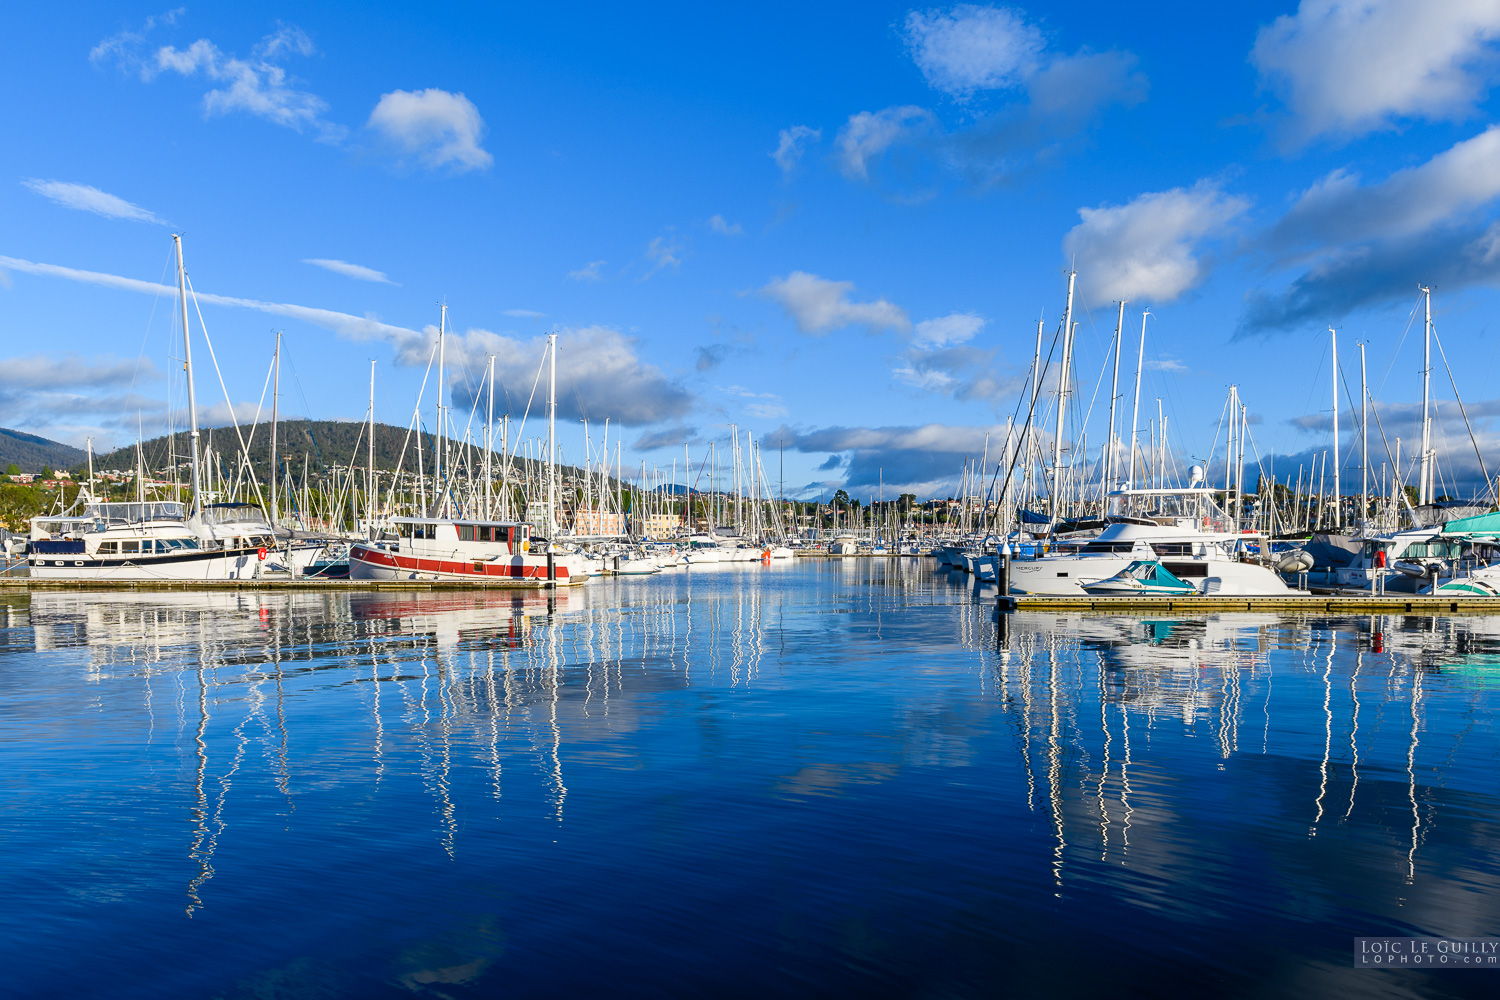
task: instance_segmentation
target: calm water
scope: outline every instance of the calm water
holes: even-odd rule
[[[545,594],[40,594],[3,597],[0,639],[0,992],[7,996],[224,997],[675,995],[996,995],[1496,995],[1500,973],[1354,971],[1350,943],[1357,934],[1500,935],[1499,619],[1206,617],[1162,620],[1023,614],[997,625],[992,603],[919,562],[844,561],[676,572]]]

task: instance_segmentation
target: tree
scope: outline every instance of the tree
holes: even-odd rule
[[[45,466],[40,474],[40,479],[47,480],[55,479],[56,475],[53,469],[49,466]]]
[[[837,505],[842,505],[846,507],[850,505],[850,498],[848,493],[844,489],[840,489],[834,494],[833,503]]]
[[[5,475],[11,477],[18,475],[22,472],[16,463],[11,463],[6,466]]]
[[[0,523],[12,531],[25,531],[29,529],[29,519],[42,513],[44,499],[42,491],[22,484],[0,484]]]

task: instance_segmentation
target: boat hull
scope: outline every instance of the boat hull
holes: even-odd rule
[[[30,578],[46,580],[134,582],[169,581],[211,581],[255,579],[268,568],[255,551],[226,552],[209,550],[194,550],[146,559],[101,559],[79,554],[67,555],[50,554],[32,555],[27,562]]]
[[[539,588],[551,585],[569,586],[582,584],[587,577],[576,571],[572,557],[555,556],[553,567],[554,577],[549,579],[547,561],[544,555],[523,554],[500,558],[465,560],[408,554],[363,544],[351,546],[349,557],[349,577],[354,580],[383,581],[431,581],[466,582],[489,585]]]

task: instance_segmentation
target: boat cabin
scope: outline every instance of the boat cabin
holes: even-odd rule
[[[399,550],[419,552],[444,552],[467,551],[474,553],[494,554],[498,545],[500,553],[514,555],[529,551],[531,526],[520,522],[511,522],[398,517],[392,519]]]

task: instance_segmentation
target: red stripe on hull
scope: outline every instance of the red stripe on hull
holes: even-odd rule
[[[508,581],[543,586],[548,582],[546,563],[517,562],[461,561],[423,558],[357,545],[350,550],[351,570],[359,564],[394,574],[428,574],[463,580],[504,582]],[[567,565],[554,564],[554,583],[565,585],[572,583]]]

